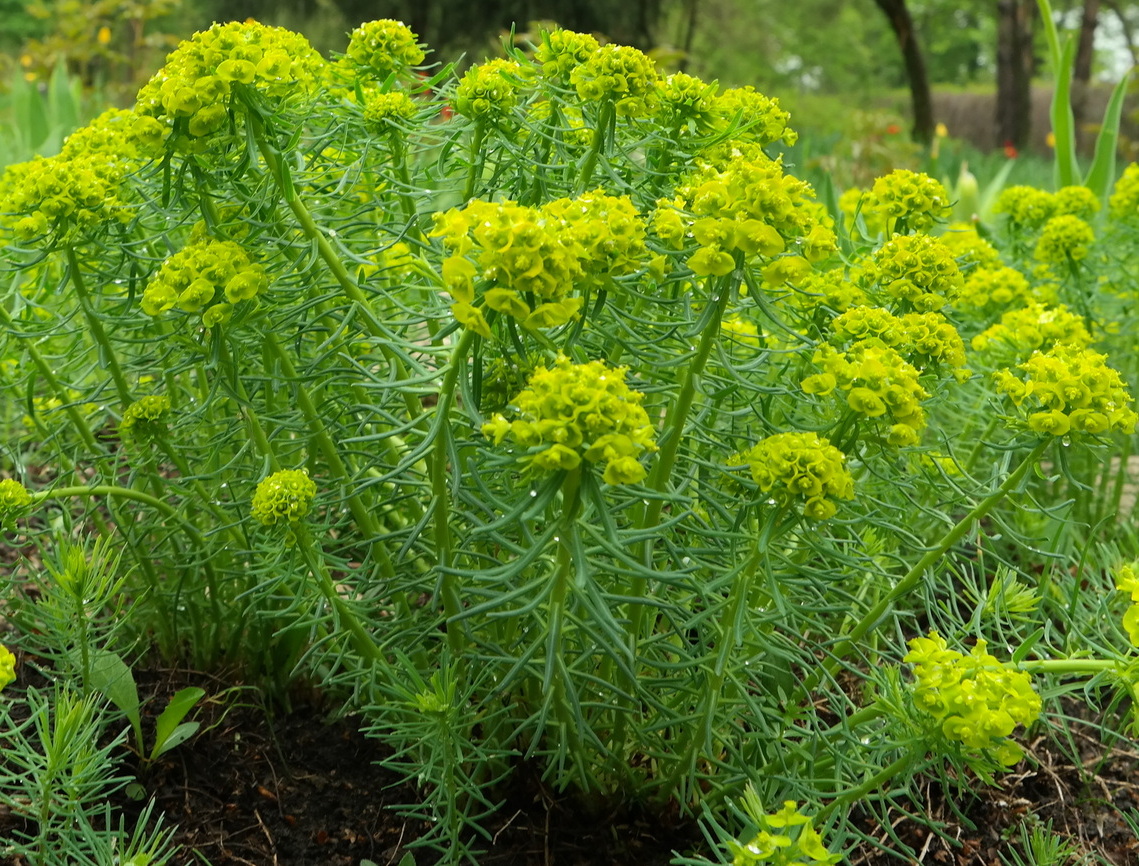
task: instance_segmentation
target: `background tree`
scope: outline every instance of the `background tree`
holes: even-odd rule
[[[911,96],[913,119],[912,135],[917,142],[928,143],[933,139],[934,122],[931,91],[923,55],[912,17],[904,0],[874,0],[877,5],[888,19],[902,55]]]
[[[1019,149],[1027,145],[1031,132],[1031,80],[1037,64],[1033,41],[1037,11],[1036,0],[997,0],[997,41],[996,64],[997,91],[994,145],[1011,145]]]

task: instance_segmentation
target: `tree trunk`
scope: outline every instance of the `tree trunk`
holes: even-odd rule
[[[1088,89],[1090,84],[1094,55],[1094,39],[1100,7],[1100,0],[1085,0],[1073,73],[1071,92],[1071,102],[1077,135],[1079,137],[1086,117]]]
[[[902,54],[911,96],[913,119],[912,138],[926,145],[932,141],[934,129],[931,92],[923,56],[917,38],[912,17],[904,0],[874,0],[888,19]]]
[[[1139,48],[1137,48],[1135,36],[1129,20],[1127,16],[1121,8],[1117,0],[1104,0],[1104,4],[1115,14],[1126,43],[1134,65],[1139,65]]]
[[[994,146],[1010,146],[1020,149],[1028,144],[1031,131],[1031,79],[1035,64],[1033,39],[1035,0],[998,0],[997,97]]]

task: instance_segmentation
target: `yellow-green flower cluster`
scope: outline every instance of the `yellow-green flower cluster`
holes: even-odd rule
[[[487,338],[491,332],[481,309],[475,306],[475,278],[487,284],[481,296],[486,307],[511,316],[528,328],[553,327],[568,322],[578,314],[583,299],[569,296],[575,284],[583,275],[576,232],[567,231],[561,220],[548,217],[543,210],[506,202],[471,201],[467,206],[436,215],[433,236],[441,237],[445,248],[451,253],[442,263],[443,284],[453,299],[452,312],[464,326]],[[532,295],[538,304],[532,309],[525,296]]]
[[[868,304],[868,298],[861,287],[847,279],[844,269],[836,268],[823,271],[815,271],[806,260],[799,256],[785,255],[777,258],[763,270],[764,288],[804,311],[813,311],[821,307],[834,312],[843,312],[853,307]]]
[[[69,244],[116,221],[125,222],[131,218],[132,211],[120,198],[119,189],[122,173],[122,163],[105,154],[87,154],[70,158],[62,155],[34,160],[9,168],[3,182],[4,197],[0,201],[0,212],[6,227],[20,240],[26,242],[46,238],[53,243]]]
[[[895,236],[875,252],[870,261],[864,264],[857,275],[869,292],[874,286],[887,299],[903,310],[936,311],[956,298],[963,284],[963,278],[951,252],[939,241],[925,234]]]
[[[455,90],[454,106],[457,113],[476,121],[497,121],[508,117],[517,105],[524,75],[528,73],[518,61],[504,58],[497,58],[482,64],[471,67],[465,74]]]
[[[540,208],[546,220],[556,222],[559,231],[565,230],[578,245],[577,254],[585,276],[595,279],[628,275],[640,269],[649,255],[645,242],[646,227],[629,196],[609,196],[599,189],[574,198],[561,198],[548,203]]]
[[[842,353],[827,345],[816,351],[813,361],[823,372],[809,376],[802,381],[802,388],[806,393],[826,396],[838,390],[846,393],[846,405],[854,412],[868,419],[885,418],[890,424],[886,440],[891,446],[904,447],[917,444],[926,422],[921,402],[930,396],[919,382],[919,371],[895,349],[869,341],[861,341]]]
[[[1018,270],[1008,267],[978,266],[966,272],[962,288],[952,305],[955,310],[971,312],[978,317],[984,319],[1012,306],[1023,306],[1037,299],[1026,277]]]
[[[136,125],[140,117],[131,110],[109,109],[96,117],[86,125],[78,129],[66,138],[59,154],[68,160],[84,156],[100,156],[105,164],[116,167],[111,171],[115,176],[135,170],[143,157],[154,155],[135,135]]]
[[[979,235],[975,225],[971,223],[951,223],[938,238],[962,268],[972,265],[978,268],[992,269],[1001,267],[1002,261],[999,253],[991,243]]]
[[[899,317],[885,309],[872,307],[854,307],[839,315],[832,323],[834,333],[840,343],[873,340],[896,349],[904,355],[908,361],[920,370],[930,367],[947,366],[954,369],[962,368],[965,363],[965,346],[955,327],[940,313],[909,313]]]
[[[232,22],[215,25],[184,42],[167,57],[166,64],[138,93],[136,109],[139,114],[158,121],[163,136],[173,133],[176,137],[176,147],[181,150],[191,149],[196,142],[223,130],[229,124],[229,110],[239,108],[241,103],[231,98],[234,86],[252,87],[263,97],[280,101],[314,92],[325,77],[326,63],[303,36],[285,29],[252,22]]]
[[[652,226],[669,242],[690,234],[700,246],[688,259],[687,265],[695,274],[722,276],[734,270],[737,251],[747,260],[757,256],[772,258],[790,248],[797,249],[809,262],[818,261],[830,255],[836,247],[833,221],[822,206],[814,201],[814,193],[809,184],[784,173],[781,161],[769,159],[757,147],[749,152],[749,158],[730,161],[720,170],[710,163],[699,169],[678,188],[679,198],[659,211]],[[686,209],[687,215],[676,209],[677,204]]]
[[[1039,302],[1032,302],[1023,308],[1010,311],[1002,316],[1000,322],[973,338],[972,348],[979,351],[995,348],[1008,350],[1023,358],[1035,350],[1048,350],[1054,346],[1063,344],[1081,348],[1089,346],[1093,340],[1082,317],[1072,312],[1064,305],[1049,306]]]
[[[418,42],[416,34],[401,22],[389,19],[380,19],[362,24],[352,31],[346,53],[349,64],[368,75],[382,81],[394,73],[399,73],[423,63],[425,54]]]
[[[538,367],[531,376],[527,387],[511,403],[518,417],[513,422],[498,413],[482,428],[483,434],[500,444],[508,435],[529,452],[524,458],[531,467],[545,471],[576,469],[584,460],[605,465],[603,480],[611,484],[627,484],[640,482],[647,473],[637,458],[646,451],[655,451],[654,430],[641,403],[644,395],[629,388],[625,381],[626,367],[611,368],[600,360],[577,365],[565,356],[559,356],[552,368]]]
[[[1003,765],[1012,766],[1023,756],[1020,747],[1008,739],[1018,725],[1030,726],[1039,716],[1042,705],[1040,698],[1033,689],[1030,676],[1002,663],[986,651],[986,642],[979,641],[968,656],[948,648],[946,641],[934,630],[926,637],[918,637],[909,642],[910,651],[903,660],[914,666],[913,696],[917,708],[933,717],[944,737],[975,751],[990,751]]]
[[[1025,414],[1028,428],[1037,433],[1064,436],[1072,432],[1098,434],[1116,431],[1128,434],[1133,432],[1139,417],[1132,408],[1133,401],[1119,373],[1107,365],[1105,356],[1089,349],[1060,344],[1045,352],[1036,352],[1017,368],[1024,375],[1018,375],[1006,368],[993,375],[997,392],[1008,394],[1015,405]]]
[[[945,221],[949,216],[952,209],[949,197],[943,185],[927,175],[904,169],[897,169],[889,174],[878,178],[875,182],[863,205],[864,210],[883,221],[891,232],[904,233],[927,230],[937,223]]]
[[[665,124],[675,127],[682,127],[687,124],[692,124],[699,130],[710,128],[718,117],[716,93],[718,86],[715,82],[708,83],[697,77],[682,72],[671,74],[659,82],[657,90],[660,116]]]
[[[0,645],[0,691],[15,680],[15,656],[5,645]]]
[[[789,432],[773,435],[762,440],[732,461],[736,465],[747,465],[754,481],[763,493],[781,504],[802,503],[804,514],[815,519],[829,519],[838,509],[833,499],[854,499],[853,478],[845,467],[845,455],[827,440],[812,432]]]
[[[1100,200],[1092,190],[1085,186],[1080,185],[1064,186],[1055,193],[1055,215],[1071,215],[1086,220],[1091,219],[1101,208]]]
[[[1129,164],[1116,182],[1109,200],[1109,214],[1113,220],[1124,220],[1139,217],[1139,164],[1133,162]]]
[[[20,483],[12,479],[0,480],[0,527],[11,528],[15,519],[23,515],[30,507],[33,501],[29,491]]]
[[[570,81],[581,100],[588,102],[612,101],[619,116],[636,117],[648,114],[654,110],[659,76],[653,60],[638,49],[612,44],[599,47],[570,72]]]
[[[746,843],[735,840],[728,841],[729,852],[733,855],[732,866],[754,866],[754,864],[769,863],[779,866],[792,866],[796,864],[811,863],[817,866],[831,866],[842,861],[841,855],[829,853],[823,842],[822,837],[812,826],[812,818],[800,812],[797,802],[788,800],[778,812],[767,814],[755,814],[758,826],[757,831]]]
[[[998,197],[994,207],[995,213],[1007,215],[1011,223],[1019,227],[1032,229],[1039,228],[1056,213],[1056,200],[1053,194],[1030,186],[1016,185],[1005,188]]]
[[[1132,603],[1124,615],[1122,621],[1123,627],[1127,632],[1130,643],[1135,647],[1139,648],[1139,576],[1136,572],[1139,563],[1131,563],[1118,567],[1115,572],[1117,590],[1130,593]]]
[[[208,328],[229,320],[234,304],[253,299],[268,287],[268,278],[263,268],[236,242],[209,239],[189,245],[166,260],[144,290],[142,298],[142,308],[148,315],[155,316],[174,308],[190,313],[201,313],[203,322]]]
[[[731,142],[748,142],[763,146],[779,141],[792,146],[797,140],[799,134],[789,127],[790,115],[780,105],[778,99],[758,92],[751,86],[728,88],[715,98],[713,109],[721,118],[719,125],[725,132],[731,125],[732,129]]]
[[[385,93],[377,93],[368,97],[365,102],[363,116],[365,127],[374,134],[380,135],[398,130],[417,115],[416,103],[403,91],[392,91]]]
[[[310,510],[317,491],[316,485],[304,470],[282,470],[268,476],[258,484],[252,499],[251,508],[252,516],[266,526],[294,522],[305,516]]]
[[[124,411],[118,428],[122,434],[134,438],[145,438],[161,435],[166,432],[165,416],[171,408],[170,397],[163,395],[147,395],[132,403]]]
[[[1048,263],[1061,264],[1080,261],[1088,256],[1090,246],[1095,240],[1094,230],[1087,222],[1074,215],[1064,214],[1052,218],[1045,224],[1035,249],[1034,255],[1037,260]]]
[[[546,79],[568,86],[573,71],[580,65],[586,62],[600,47],[598,41],[591,35],[558,28],[542,32],[539,43],[534,50],[534,59],[541,67],[542,74]]]

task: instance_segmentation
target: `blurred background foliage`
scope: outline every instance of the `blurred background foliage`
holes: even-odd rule
[[[940,147],[943,161],[953,150],[945,136],[1001,158],[1032,153],[1048,159],[1049,75],[1036,0],[705,0],[276,0],[213,0],[192,4],[177,0],[0,0],[0,81],[10,82],[0,95],[0,112],[27,110],[28,94],[20,91],[20,80],[38,89],[48,118],[35,126],[55,129],[60,90],[49,101],[51,76],[62,68],[80,88],[75,109],[80,119],[105,104],[129,105],[139,85],[160,66],[165,53],[179,40],[217,20],[255,19],[301,31],[326,54],[344,48],[347,33],[359,22],[384,17],[404,20],[433,48],[435,59],[476,61],[501,52],[512,30],[521,41],[537,22],[550,22],[653,52],[664,68],[686,71],[728,86],[750,85],[781,99],[818,156],[825,150],[866,163],[851,169],[854,175],[920,165],[919,152]],[[1082,140],[1090,147],[1111,85],[1132,65],[1139,31],[1139,0],[1060,0],[1053,4],[1062,26],[1077,42],[1073,97]],[[26,132],[16,144],[11,131],[0,134],[0,157],[8,161],[50,149],[59,136],[45,133],[38,151]],[[1124,122],[1121,158],[1133,160],[1139,133],[1139,99],[1133,99]],[[911,148],[911,136],[925,148]]]

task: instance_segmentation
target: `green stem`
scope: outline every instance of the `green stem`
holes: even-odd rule
[[[440,571],[440,585],[445,614],[449,622],[447,630],[448,643],[456,659],[460,658],[466,642],[466,625],[458,626],[454,620],[461,612],[461,601],[456,576],[452,573],[453,553],[451,532],[449,524],[451,505],[447,474],[451,429],[449,415],[453,404],[458,375],[476,335],[472,330],[464,330],[454,348],[440,386],[435,417],[432,421],[434,454],[429,464],[432,495],[432,522],[436,557]]]
[[[838,672],[842,661],[864,637],[877,627],[896,601],[913,590],[925,576],[927,571],[980,520],[1021,483],[1025,476],[1053,441],[1049,438],[1040,441],[1027,456],[996,490],[983,499],[939,540],[874,607],[864,614],[848,635],[832,646],[830,660],[825,667],[826,673],[832,676]],[[821,682],[823,674],[817,670],[804,681],[803,693],[807,694]]]
[[[854,788],[849,789],[838,796],[818,812],[815,818],[816,824],[823,824],[832,811],[841,807],[860,800],[883,785],[891,779],[903,772],[916,760],[917,756],[914,752],[908,752]]]
[[[570,704],[567,685],[571,678],[565,664],[562,632],[566,621],[565,608],[574,566],[573,540],[580,503],[579,493],[583,467],[580,465],[567,473],[561,487],[562,499],[556,573],[551,588],[547,622],[549,630],[547,649],[548,692],[557,722],[568,745],[570,753],[574,756],[583,790],[591,788],[589,770],[590,762],[586,759],[579,722]]]
[[[773,539],[779,536],[782,508],[773,508],[760,526],[751,553],[735,575],[732,587],[716,627],[716,656],[714,665],[702,691],[702,705],[695,719],[684,724],[675,752],[681,756],[661,790],[676,791],[685,774],[694,772],[702,749],[712,750],[717,710],[727,682],[730,658],[744,638],[746,613],[746,607],[755,575],[759,569]]]
[[[1118,661],[1106,659],[1086,659],[1072,658],[1068,659],[1028,660],[1017,663],[1017,669],[1030,673],[1039,673],[1064,674],[1081,673],[1095,674],[1118,669]]]
[[[641,507],[633,522],[636,529],[647,536],[640,546],[638,558],[647,566],[651,566],[653,543],[646,533],[658,524],[665,501],[665,492],[678,456],[688,417],[696,396],[698,379],[706,365],[720,332],[722,319],[731,291],[731,274],[717,284],[718,295],[713,291],[713,310],[694,354],[687,367],[677,395],[664,420],[660,450],[646,485],[657,494],[647,505]],[[628,633],[635,659],[645,605],[630,601]],[[641,599],[647,589],[647,579],[642,575],[636,575],[631,580],[628,594],[631,599]]]
[[[132,402],[130,392],[115,353],[101,321],[96,314],[89,295],[74,248],[68,245],[65,249],[68,265],[68,274],[93,337],[99,349],[100,359],[110,374],[116,388],[121,404],[125,407]]]
[[[60,402],[64,411],[76,432],[93,456],[102,450],[90,427],[55,375],[53,370],[30,339],[22,339],[23,344],[28,355],[53,394]],[[5,323],[11,327],[14,323],[5,306],[0,303],[0,316],[3,316]]]
[[[284,200],[294,215],[307,239],[316,245],[318,253],[346,297],[365,311],[362,321],[365,329],[377,342],[381,352],[396,371],[399,380],[408,379],[402,360],[390,346],[390,338],[372,317],[369,300],[352,276],[297,194],[291,183],[286,181],[286,174],[277,151],[269,144],[264,126],[256,112],[251,108],[249,112],[251,127],[259,150]],[[414,395],[404,391],[403,398],[410,418],[417,419],[422,416],[422,407]]]
[[[373,517],[372,509],[364,503],[359,493],[355,492],[353,478],[325,426],[321,414],[299,376],[290,358],[272,333],[266,333],[263,338],[265,346],[280,365],[285,378],[292,384],[298,405],[307,422],[310,431],[333,476],[341,485],[350,510],[360,532],[367,538],[382,574],[389,579],[395,576],[394,567],[386,549],[379,539],[381,532]]]
[[[412,182],[407,165],[405,144],[397,132],[391,132],[390,139],[393,165],[401,185],[399,196],[404,215],[408,223],[411,235],[417,239],[422,238],[418,224],[418,213],[416,204],[411,194],[416,187]]]
[[[323,558],[315,553],[313,540],[306,527],[300,523],[293,523],[290,527],[296,539],[297,548],[316,581],[320,591],[335,613],[338,629],[347,630],[352,646],[361,657],[372,663],[382,663],[384,660],[382,652],[372,636],[364,627],[357,615],[337,591],[324,563]]]
[[[579,196],[585,192],[590,185],[599,156],[604,146],[607,132],[614,119],[615,107],[613,99],[607,99],[600,107],[598,111],[597,125],[594,129],[589,151],[582,162],[575,188],[575,195]]]
[[[148,505],[179,524],[197,547],[203,545],[204,541],[194,526],[186,521],[174,507],[144,491],[112,485],[98,484],[96,485],[78,485],[56,488],[31,494],[33,504],[73,497],[112,496],[117,498],[133,500]]]
[[[218,347],[218,357],[225,375],[234,385],[234,392],[239,402],[240,409],[250,435],[261,455],[269,461],[270,467],[273,472],[281,471],[282,467],[253,407],[240,376],[229,353],[221,326],[214,327],[214,334]]]
[[[476,182],[482,171],[483,162],[481,154],[482,145],[485,137],[486,125],[484,120],[480,119],[475,122],[474,132],[471,139],[469,151],[469,170],[462,197],[463,203],[469,202],[473,195]]]

